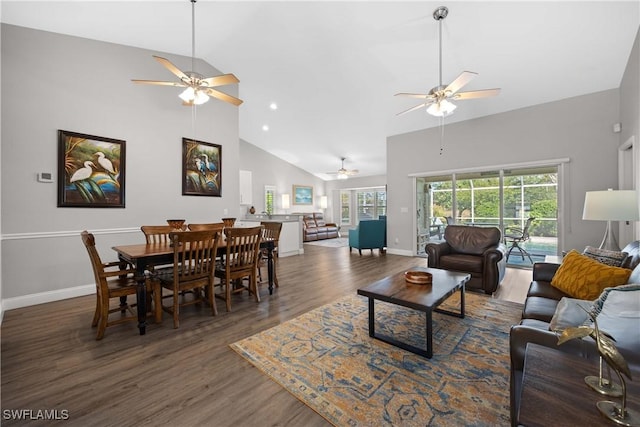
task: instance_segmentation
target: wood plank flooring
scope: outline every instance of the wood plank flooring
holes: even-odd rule
[[[103,341],[95,341],[95,329],[90,328],[96,297],[88,296],[13,310],[6,312],[1,329],[1,407],[3,411],[24,409],[68,411],[69,419],[56,423],[75,426],[158,426],[162,425],[183,426],[328,426],[326,421],[236,354],[227,345],[342,297],[373,281],[415,265],[426,266],[426,259],[365,252],[360,257],[356,251],[350,254],[348,248],[329,248],[305,245],[305,255],[280,258],[278,264],[279,287],[269,296],[266,284],[261,286],[261,302],[257,303],[247,294],[233,296],[232,312],[227,313],[222,302],[218,301],[219,316],[211,317],[208,307],[195,305],[182,310],[180,329],[173,329],[171,320],[166,314],[162,325],[150,322],[145,336],[138,336],[136,325],[132,323],[108,327]],[[508,269],[506,279],[493,297],[522,302],[531,278],[531,271]],[[2,425],[57,425],[53,422],[6,420],[3,415]]]

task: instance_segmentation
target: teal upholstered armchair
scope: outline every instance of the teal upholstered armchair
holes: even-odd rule
[[[354,229],[349,229],[349,242],[350,252],[354,247],[359,250],[360,255],[362,255],[362,249],[370,249],[372,252],[376,247],[382,253],[386,244],[385,240],[386,234],[386,222],[383,218],[382,220],[372,220],[360,221],[359,225]]]

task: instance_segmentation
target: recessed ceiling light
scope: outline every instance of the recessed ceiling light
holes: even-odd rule
[[[278,108],[277,104],[274,102],[272,102],[269,107],[272,110],[277,110]]]
[[[269,126],[265,124],[265,125],[262,126],[262,130],[266,132],[267,131],[269,130]]]

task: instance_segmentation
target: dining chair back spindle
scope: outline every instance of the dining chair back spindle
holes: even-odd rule
[[[272,240],[273,242],[272,258],[273,262],[273,283],[277,288],[279,285],[277,275],[277,266],[278,248],[279,238],[282,228],[282,223],[280,222],[263,221],[261,224],[263,228],[263,240]],[[264,248],[260,250],[260,258],[258,268],[258,277],[260,282],[262,282],[261,266],[264,266],[268,257],[268,250]]]
[[[124,268],[128,266],[120,261],[103,263],[96,248],[94,235],[86,231],[81,232],[81,237],[90,259],[96,285],[96,304],[94,316],[92,322],[92,327],[97,327],[96,340],[102,340],[107,327],[126,322],[137,322],[138,318],[132,309],[136,304],[127,305],[126,296],[136,295],[137,283],[134,277],[135,270],[131,268]],[[111,300],[117,298],[120,303],[118,307],[111,308]],[[120,311],[120,317],[110,321],[109,315]],[[126,315],[128,311],[131,315]]]
[[[216,266],[215,276],[220,278],[220,284],[222,292],[216,295],[225,301],[227,311],[231,311],[231,294],[246,290],[254,294],[256,302],[260,301],[259,294],[257,288],[257,268],[259,257],[259,252],[263,226],[258,227],[242,228],[225,228],[224,232],[226,241],[226,254],[223,262]],[[249,283],[246,287],[243,282],[246,277]]]
[[[214,297],[214,279],[215,261],[219,237],[219,231],[195,231],[173,232],[169,234],[173,247],[174,253],[173,268],[163,270],[151,276],[151,281],[154,290],[155,312],[156,322],[160,323],[162,319],[162,312],[165,311],[173,315],[174,328],[179,328],[179,319],[180,307],[197,303],[206,302],[211,306],[212,316],[217,315],[217,310]],[[171,306],[163,306],[163,289],[171,291],[170,297],[172,301]],[[193,299],[188,301],[184,291],[193,290]],[[204,295],[200,290],[204,288]],[[180,302],[181,292],[183,300]]]

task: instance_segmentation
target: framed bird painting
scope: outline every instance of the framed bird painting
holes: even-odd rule
[[[188,138],[182,138],[183,153],[182,160],[182,195],[208,196],[221,197],[221,172],[222,160],[221,145],[209,143]]]
[[[125,208],[125,141],[62,130],[58,130],[58,207],[70,207]]]

